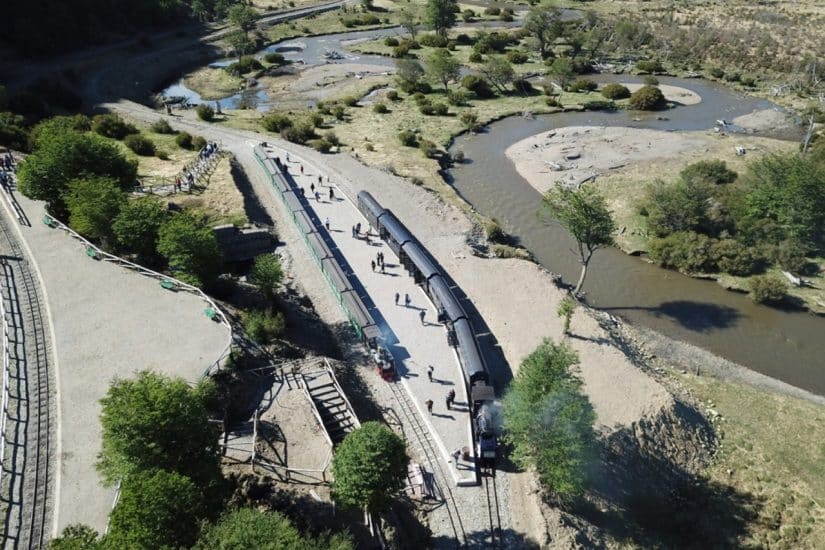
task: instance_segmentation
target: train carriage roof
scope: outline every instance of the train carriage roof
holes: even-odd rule
[[[465,318],[466,314],[455,296],[441,275],[430,279],[429,284],[430,293],[438,306],[443,309],[450,321],[454,322],[461,318]]]
[[[307,240],[313,252],[319,261],[332,256],[332,252],[323,240],[320,234],[315,232],[306,235]]]
[[[385,214],[381,218],[381,224],[388,233],[392,239],[400,245],[402,245],[407,242],[413,240],[413,236],[399,220],[395,216],[391,211],[387,210]]]
[[[324,272],[326,272],[332,283],[339,293],[342,293],[353,289],[347,277],[334,258],[328,258],[321,261]]]
[[[489,379],[488,372],[479,352],[477,342],[472,328],[469,322],[465,319],[460,319],[454,325],[459,348],[458,351],[466,374],[470,382]]]
[[[368,214],[377,220],[386,211],[368,191],[360,191],[357,195],[358,204],[362,211],[366,210],[365,214]]]
[[[423,248],[417,241],[412,241],[403,245],[402,248],[412,262],[421,273],[425,280],[439,273],[438,269],[436,268]]]
[[[343,302],[350,314],[358,324],[359,326],[364,327],[375,325],[374,321],[371,315],[367,310],[360,298],[354,290],[351,290],[346,292],[342,293]]]

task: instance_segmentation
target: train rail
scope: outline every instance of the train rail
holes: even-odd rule
[[[485,490],[490,528],[490,540],[492,548],[506,548],[503,538],[503,534],[501,526],[501,518],[499,501],[494,470],[489,470],[486,472],[482,473],[483,484]]]
[[[438,452],[432,440],[428,430],[414,406],[406,390],[399,382],[389,384],[399,410],[399,418],[404,436],[409,445],[417,443],[419,450],[429,466],[429,470],[435,478],[435,485],[438,491],[440,500],[444,504],[450,524],[459,548],[466,545],[467,538],[463,522],[449,482],[449,474],[445,472]]]
[[[0,245],[7,253],[0,258],[3,276],[2,291],[7,317],[9,336],[9,393],[8,408],[2,413],[7,415],[7,429],[2,444],[7,446],[1,488],[5,509],[3,543],[4,548],[43,548],[47,541],[47,526],[51,516],[52,478],[51,460],[52,440],[49,350],[39,286],[20,246],[4,220],[0,216]]]

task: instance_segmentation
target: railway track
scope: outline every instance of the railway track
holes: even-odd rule
[[[52,482],[51,460],[52,440],[49,350],[38,283],[15,236],[8,226],[4,217],[0,216],[0,266],[2,270],[2,298],[6,307],[9,336],[9,388],[8,421],[5,440],[1,443],[6,446],[1,491],[4,516],[3,548],[43,548],[47,541],[47,526],[51,518]]]
[[[398,382],[389,384],[397,404],[403,433],[409,444],[417,444],[429,467],[429,471],[435,476],[435,485],[439,493],[439,498],[445,507],[450,525],[455,537],[457,547],[461,548],[466,545],[467,538],[464,526],[449,483],[450,478],[444,469],[435,445],[430,436],[429,431],[423,422],[413,404],[406,389]]]
[[[484,486],[486,498],[490,528],[490,540],[492,548],[506,548],[501,527],[501,519],[498,494],[496,484],[495,470],[489,470],[482,473],[482,482]]]

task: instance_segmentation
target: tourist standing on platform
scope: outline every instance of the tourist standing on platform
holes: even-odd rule
[[[451,410],[451,406],[454,402],[455,396],[455,391],[456,390],[452,389],[448,392],[446,399],[446,406],[447,410]]]
[[[400,295],[397,291],[395,294],[395,304],[396,306],[399,304],[400,296]]]
[[[432,400],[428,400],[424,403],[427,407],[428,413],[432,415],[432,412],[434,403]]]
[[[434,368],[432,365],[428,365],[427,372],[428,378],[432,383],[433,379]]]
[[[422,309],[419,313],[419,317],[422,325],[425,325],[425,311],[423,310]]]
[[[411,301],[411,299],[408,293],[405,293],[405,307],[410,307]]]

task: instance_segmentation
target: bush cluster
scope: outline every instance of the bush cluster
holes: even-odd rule
[[[750,296],[756,303],[775,304],[781,302],[787,297],[788,289],[787,283],[777,275],[768,274],[753,277],[750,281]]]
[[[129,134],[124,140],[124,144],[135,153],[142,156],[150,156],[154,155],[156,150],[154,142],[150,139],[139,134]]]
[[[495,95],[488,82],[482,77],[475,75],[467,75],[462,78],[461,83],[462,87],[475,94],[480,99],[490,98]]]
[[[196,113],[199,118],[204,121],[209,122],[214,121],[215,112],[213,108],[209,105],[205,103],[200,103],[196,108]]]
[[[139,133],[137,128],[133,125],[125,121],[115,114],[101,114],[93,117],[91,127],[92,131],[102,136],[119,140],[123,139],[128,135]]]
[[[612,100],[619,100],[628,98],[631,94],[628,88],[618,83],[611,83],[604,86],[601,91],[602,95],[606,98]]]
[[[261,119],[261,124],[267,131],[274,132],[280,132],[285,129],[293,126],[293,122],[288,116],[277,114],[268,114]]]
[[[636,63],[636,69],[641,72],[654,73],[663,72],[664,68],[662,64],[659,60],[644,60]]]
[[[170,125],[166,119],[159,119],[150,125],[150,129],[154,132],[160,134],[165,134],[170,135],[176,133]]]
[[[389,112],[389,110],[387,106],[383,103],[375,103],[372,110],[376,113],[381,114],[385,114]]]
[[[569,92],[587,92],[596,90],[598,86],[596,82],[587,78],[581,77],[575,79],[568,87]]]
[[[287,62],[285,58],[282,54],[275,52],[271,52],[264,55],[264,61],[271,64],[280,66],[286,64]]]
[[[646,85],[631,94],[630,99],[628,104],[631,109],[636,110],[657,110],[666,107],[666,101],[663,94],[660,89],[654,86]]]
[[[514,64],[522,64],[526,63],[529,59],[529,55],[525,51],[519,50],[512,50],[507,53],[507,57],[508,61]]]
[[[415,133],[409,130],[404,130],[398,133],[398,139],[402,145],[410,147],[417,147],[418,143],[417,137]]]
[[[238,62],[233,63],[225,67],[226,72],[233,75],[238,76],[254,71],[262,70],[264,68],[259,61],[253,56],[247,55],[240,58]]]

